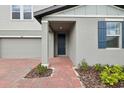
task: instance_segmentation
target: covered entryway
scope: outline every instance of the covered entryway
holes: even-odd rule
[[[50,31],[54,34],[54,39],[53,37],[54,41],[53,44],[54,42],[54,56],[68,56],[69,54],[69,42],[70,34],[73,29],[75,25],[75,21],[49,21],[49,27]]]
[[[42,50],[41,45],[41,38],[19,38],[15,37],[17,38],[1,38],[0,41],[0,58],[41,58],[41,48]]]

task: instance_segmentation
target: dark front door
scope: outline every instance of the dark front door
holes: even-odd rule
[[[58,33],[58,55],[65,55],[66,53],[66,47],[65,49],[66,45],[66,37],[65,33]]]

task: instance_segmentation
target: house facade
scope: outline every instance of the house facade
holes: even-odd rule
[[[124,10],[121,8],[116,6],[106,5],[83,5],[81,6],[54,6],[34,13],[35,18],[38,20],[42,27],[42,61],[47,64],[49,62],[48,59],[51,58],[58,56],[67,56],[72,60],[73,64],[77,65],[82,59],[86,59],[87,62],[92,65],[93,64],[97,63],[106,64],[123,64],[124,56]]]
[[[86,59],[87,62],[92,65],[93,64],[97,63],[106,64],[123,64],[124,56],[124,9],[117,6],[107,5],[86,5],[76,6],[78,5],[53,6],[47,7],[49,6],[42,6],[38,5],[34,6],[21,6],[15,5],[11,6],[8,5],[4,6],[0,6],[0,42],[0,58],[39,58],[41,59],[43,64],[47,64],[49,63],[49,59],[58,56],[68,56],[72,61],[74,65],[76,65],[80,63],[82,59]]]
[[[42,39],[41,30],[41,26],[33,16],[33,12],[48,7],[48,6],[37,5],[31,6],[33,5],[0,5],[0,58],[41,58],[41,50],[42,52],[41,43],[41,37]]]

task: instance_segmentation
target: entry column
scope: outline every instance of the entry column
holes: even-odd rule
[[[42,20],[41,22],[42,22],[41,26],[42,24],[42,63],[44,64],[48,64],[48,21],[46,21]]]

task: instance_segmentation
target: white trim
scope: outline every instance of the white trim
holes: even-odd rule
[[[124,19],[122,18],[115,19],[111,18],[105,18],[105,21],[124,21]]]
[[[38,29],[0,29],[0,31],[41,31],[41,29],[37,30]]]
[[[113,18],[124,18],[124,16],[118,15],[49,15],[47,16],[46,15],[46,19],[48,17],[52,17],[55,18],[53,17],[58,18],[56,17],[60,18],[58,17],[71,18],[80,18],[85,17],[83,18],[88,17],[92,17],[90,18],[94,17],[97,18],[101,17],[108,18],[112,17]]]
[[[0,38],[21,38],[21,36],[0,36]]]
[[[14,20],[12,18],[12,5],[10,5],[10,14],[9,12],[10,16],[10,20]]]
[[[24,15],[23,10],[23,5],[20,5],[20,20],[23,20],[24,18],[24,16],[23,13]]]
[[[118,35],[105,35],[108,36],[120,36],[120,34]]]
[[[42,36],[0,36],[0,38],[42,38]]]
[[[119,48],[106,48],[106,50],[121,50],[120,46]]]
[[[21,36],[24,38],[41,38],[43,36]]]
[[[48,23],[48,21],[46,20],[41,20],[41,23]]]
[[[48,68],[49,64],[43,64],[45,63],[42,64],[40,65],[47,66]]]

